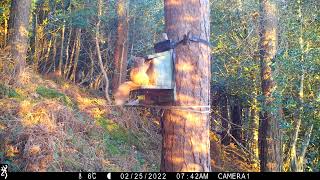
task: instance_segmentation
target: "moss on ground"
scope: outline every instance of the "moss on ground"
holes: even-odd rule
[[[38,86],[36,90],[37,94],[38,94],[44,98],[53,99],[57,99],[63,103],[67,106],[72,108],[76,108],[76,106],[74,102],[67,96],[64,94],[57,91],[58,90],[48,88],[43,86]]]
[[[12,88],[5,86],[7,85],[1,84],[0,85],[0,98],[8,97],[9,98],[21,98],[21,95],[16,91]]]

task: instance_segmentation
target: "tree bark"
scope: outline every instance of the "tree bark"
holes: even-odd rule
[[[163,123],[163,130],[161,171],[211,171],[210,160],[210,151],[209,130],[210,126],[208,113],[198,113],[209,108],[193,108],[199,112],[188,110],[176,109],[167,110],[164,114]],[[209,106],[210,100],[210,47],[200,43],[191,42],[185,45],[178,45],[175,50],[175,70],[176,100],[172,105],[178,106]],[[166,30],[169,38],[176,41],[181,38],[189,32],[202,38],[209,41],[210,33],[210,23],[209,19],[210,15],[209,0],[201,0],[197,1],[191,0],[165,0],[165,14]]]
[[[271,65],[272,61],[275,57],[277,49],[277,9],[276,4],[274,0],[260,0],[260,40],[259,44],[260,50],[261,75],[262,87],[262,91],[264,98],[262,104],[262,108],[263,108],[260,132],[261,138],[261,157],[260,155],[261,161],[260,160],[261,171],[268,172],[281,171],[281,154],[279,125],[276,113],[273,94],[275,86],[275,82],[272,77],[272,72]]]
[[[64,43],[65,37],[65,33],[66,23],[64,18],[63,23],[61,30],[61,38],[60,53],[58,65],[58,71],[61,77],[63,75],[62,71],[63,59]],[[62,13],[65,17],[65,4],[64,0],[61,0],[62,5],[63,5]]]
[[[234,103],[231,107],[231,118],[232,122],[231,127],[231,133],[234,138],[240,143],[242,143],[242,137],[243,139],[242,132],[242,110],[240,102],[240,101],[237,96],[235,100],[233,103]]]
[[[127,0],[118,0],[117,3],[117,10],[118,22],[117,31],[116,42],[114,52],[114,67],[115,65],[113,80],[112,78],[113,92],[117,90],[120,84],[126,81],[127,60],[128,48],[128,39],[129,27],[128,23],[129,21],[128,17],[129,5],[129,1]]]
[[[304,162],[305,158],[305,155],[307,151],[307,149],[309,145],[310,141],[313,128],[313,123],[308,129],[306,132],[305,137],[302,144],[301,151],[300,155],[297,158],[297,165],[296,172],[303,172],[304,170],[305,160]]]
[[[12,58],[16,61],[15,70],[15,77],[19,77],[22,72],[23,72],[26,65],[27,52],[29,44],[28,39],[28,35],[29,19],[31,7],[31,0],[13,0],[12,2],[11,13],[11,18],[10,16],[11,22],[11,28],[13,28],[9,31],[12,32],[12,33],[9,39],[9,44],[11,47],[11,52]]]
[[[259,128],[259,114],[257,97],[257,92],[258,90],[255,84],[255,79],[254,82],[254,90],[252,94],[254,98],[252,103],[251,110],[251,114],[249,126],[250,127],[249,134],[249,149],[252,153],[255,156],[252,158],[258,159],[259,157],[259,142],[258,138],[259,134],[258,130]],[[258,163],[257,164],[258,166]]]
[[[65,23],[64,23],[61,30],[61,38],[60,53],[59,60],[58,69],[59,73],[62,77],[63,74],[62,72],[63,58],[64,44],[65,34]]]
[[[228,102],[229,102],[227,94],[224,92],[220,97],[220,108],[221,116],[222,134],[222,139],[221,141],[223,145],[229,145],[231,141],[230,136],[229,137],[231,126],[229,122],[229,109]]]
[[[10,10],[9,17],[8,26],[9,32],[8,36],[8,40],[10,40],[12,33],[13,33],[14,25],[15,18],[17,14],[15,13],[19,10],[17,9],[18,7],[18,3],[17,5],[18,0],[13,0],[11,1]]]
[[[81,28],[78,28],[76,32],[77,33],[76,38],[76,46],[75,57],[73,63],[73,67],[71,77],[71,79],[75,84],[76,80],[76,76],[78,65],[80,53],[81,47]]]
[[[111,99],[108,92],[109,90],[109,80],[107,74],[107,73],[103,64],[103,62],[100,50],[99,38],[100,34],[99,31],[100,27],[101,19],[100,20],[102,13],[102,0],[98,0],[98,21],[96,25],[96,29],[95,40],[97,55],[98,55],[99,65],[105,79],[105,96],[109,104],[110,102],[111,104]]]
[[[65,61],[66,61],[64,65],[63,72],[64,73],[62,73],[65,78],[67,79],[68,70],[68,66],[70,62],[69,57],[69,49],[71,41],[73,28],[71,27],[69,27],[69,31],[68,38],[65,51],[66,56]]]

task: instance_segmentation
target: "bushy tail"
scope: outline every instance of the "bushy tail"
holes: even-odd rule
[[[115,101],[116,105],[124,105],[126,101],[130,100],[129,99],[130,90],[131,91],[137,89],[141,86],[139,85],[138,85],[131,81],[127,81],[127,82],[121,84],[117,90],[114,96],[115,97]]]

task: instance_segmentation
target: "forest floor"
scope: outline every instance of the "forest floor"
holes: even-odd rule
[[[104,98],[95,93],[59,79],[45,77],[26,71],[20,83],[10,87],[0,83],[0,162],[10,164],[11,171],[77,171],[81,170],[90,171],[159,171],[160,167],[161,147],[161,139],[159,121],[157,111],[143,108],[122,108],[114,106],[108,106]],[[213,133],[211,137],[212,145],[212,167],[214,171],[255,171],[259,170],[250,161],[247,155],[235,145],[223,146],[219,145],[217,137]]]

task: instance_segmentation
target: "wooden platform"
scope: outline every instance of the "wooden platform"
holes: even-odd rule
[[[172,89],[166,89],[146,88],[141,88],[143,89],[139,89],[131,91],[129,97],[129,103],[126,105],[129,106],[150,105],[159,105],[169,103],[174,101],[174,90]]]

